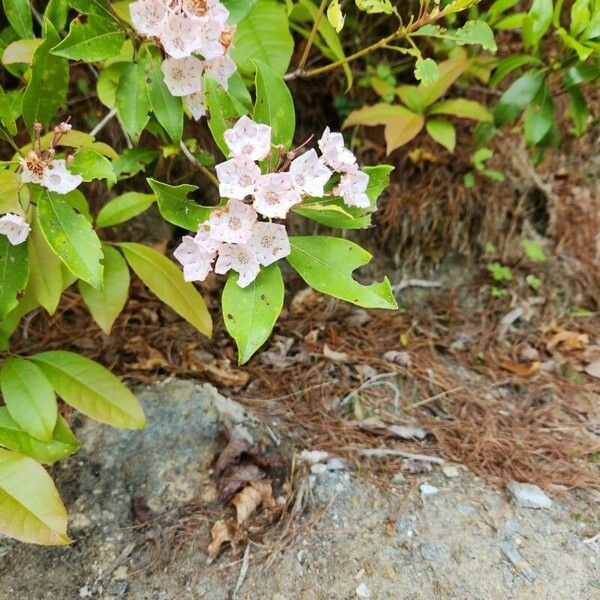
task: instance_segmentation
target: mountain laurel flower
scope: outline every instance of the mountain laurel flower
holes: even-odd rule
[[[184,97],[183,101],[185,105],[188,109],[195,121],[197,121],[207,114],[206,108],[204,100],[204,88],[202,87],[199,91],[193,94]]]
[[[250,238],[255,224],[257,220],[257,215],[254,209],[238,200],[233,199],[224,207],[218,208],[213,211],[208,221],[209,229],[211,238],[217,241],[232,244],[245,244]]]
[[[25,242],[31,230],[30,226],[21,216],[10,213],[0,216],[0,234],[4,235],[7,237],[10,244],[15,246]]]
[[[268,266],[289,255],[291,251],[289,239],[284,225],[265,222],[257,222],[254,227],[251,237],[247,245],[251,248],[259,264],[263,266]]]
[[[271,173],[263,175],[257,180],[253,206],[261,215],[270,218],[275,218],[284,219],[291,208],[302,201],[302,198],[295,186],[293,176],[289,173]]]
[[[236,71],[237,69],[236,65],[229,55],[224,55],[213,59],[205,61],[204,66],[205,74],[213,78],[219,85],[225,89],[227,89],[229,80]]]
[[[345,174],[341,177],[337,192],[343,199],[346,205],[361,208],[369,208],[371,204],[366,192],[369,182],[369,176],[362,171],[356,169]]]
[[[64,195],[76,189],[82,182],[82,177],[78,175],[73,175],[68,171],[65,160],[50,160],[47,158],[41,158],[36,152],[30,152],[26,158],[21,160],[22,173],[21,178],[23,183],[34,183],[38,184],[52,192],[54,192]]]
[[[204,62],[193,56],[188,56],[179,59],[169,58],[165,59],[161,66],[164,76],[164,80],[166,85],[173,96],[188,96],[202,91],[203,87],[203,78]]]
[[[261,175],[260,169],[250,157],[243,155],[219,164],[215,167],[219,183],[219,192],[222,197],[243,200],[245,197],[254,193],[256,182]]]
[[[267,125],[257,123],[248,117],[244,115],[236,123],[233,128],[226,130],[224,134],[225,141],[233,157],[238,157],[244,155],[248,156],[254,161],[262,160],[268,155],[271,149],[271,127]]]
[[[204,281],[208,275],[212,270],[212,264],[216,256],[216,251],[212,253],[207,252],[196,240],[190,236],[184,236],[182,242],[174,252],[174,257],[183,265],[184,278],[186,282],[199,281]]]
[[[318,143],[320,149],[322,153],[322,158],[325,164],[337,172],[346,172],[354,169],[356,164],[356,157],[350,150],[345,147],[344,140],[341,133],[331,132],[329,127],[327,127]]]
[[[183,15],[175,14],[170,14],[165,20],[162,33],[159,37],[164,49],[167,54],[173,58],[182,58],[191,56],[198,48],[200,44],[198,40],[198,23],[193,19],[187,18]]]
[[[332,175],[332,171],[322,163],[314,149],[310,149],[292,161],[289,168],[289,171],[293,178],[294,184],[298,190],[311,196],[320,197],[324,195],[324,186],[328,182]]]
[[[220,274],[226,274],[231,269],[239,274],[237,284],[242,288],[246,287],[255,280],[260,271],[260,265],[256,256],[252,248],[246,244],[223,244],[220,249],[219,256],[215,265],[215,273]]]
[[[167,14],[168,10],[164,0],[139,0],[130,4],[130,13],[133,26],[138,32],[149,37],[159,36],[162,32],[163,28],[163,21]]]

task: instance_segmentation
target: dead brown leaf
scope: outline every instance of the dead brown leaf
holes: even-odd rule
[[[533,375],[540,367],[540,361],[534,361],[530,363],[516,363],[509,361],[500,361],[499,366],[503,369],[512,373],[516,375],[525,377]]]
[[[583,350],[589,345],[589,338],[587,334],[566,330],[561,330],[553,336],[546,344],[547,349],[551,350],[555,348],[564,352],[570,352],[578,350]]]
[[[236,516],[238,525],[244,523],[256,510],[262,504],[264,508],[271,508],[276,505],[272,495],[272,486],[270,481],[254,481],[233,498],[232,503],[236,509]]]
[[[218,486],[219,500],[224,501],[242,488],[245,484],[265,478],[265,472],[256,465],[252,464],[246,465],[239,465],[229,469],[219,482]]]
[[[224,387],[242,387],[249,381],[249,374],[244,370],[233,367],[228,359],[217,359],[206,362],[199,359],[195,350],[191,349],[185,354],[185,361],[184,370],[193,375],[205,375],[211,382]]]
[[[213,526],[211,530],[211,542],[208,548],[209,562],[212,562],[216,558],[220,551],[223,544],[233,541],[233,535],[226,521],[222,520],[218,520]]]
[[[340,352],[330,349],[326,343],[323,349],[323,355],[330,360],[336,362],[343,363],[347,362],[351,359],[348,354],[344,352]]]
[[[227,431],[228,439],[228,443],[224,450],[222,451],[214,465],[214,472],[218,475],[227,467],[237,462],[242,453],[250,451],[255,444],[251,438],[244,434],[244,429],[234,428]]]

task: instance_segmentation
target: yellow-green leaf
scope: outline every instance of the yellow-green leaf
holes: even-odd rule
[[[404,108],[404,113],[398,116],[387,124],[385,130],[385,137],[387,148],[387,154],[389,154],[394,150],[412,140],[422,130],[424,123],[424,117],[420,114],[414,113]]]

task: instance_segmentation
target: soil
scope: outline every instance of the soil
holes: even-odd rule
[[[573,491],[557,485],[545,490],[553,502],[549,509],[521,508],[505,490],[493,487],[463,467],[419,461],[407,462],[383,484],[370,479],[369,470],[385,459],[366,459],[358,472],[348,463],[330,456],[305,465],[300,458],[301,445],[291,443],[277,417],[267,421],[219,394],[214,387],[183,380],[170,380],[139,390],[149,420],[145,432],[120,432],[86,420],[77,427],[84,446],[80,452],[54,469],[58,485],[69,510],[72,545],[64,548],[30,547],[4,538],[0,544],[0,600],[76,600],[80,598],[147,600],[246,599],[250,600],[391,599],[571,600],[600,598],[600,492],[592,490]],[[225,448],[221,431],[242,425],[259,444],[286,457],[296,473],[288,476],[297,497],[302,489],[307,500],[293,522],[283,519],[264,534],[248,525],[245,542],[235,549],[225,545],[216,561],[208,565],[207,551],[212,523],[223,516],[223,505],[217,501],[217,479],[211,475],[214,456]]]

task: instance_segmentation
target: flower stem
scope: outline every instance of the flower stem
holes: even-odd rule
[[[298,66],[298,70],[302,71],[308,59],[310,51],[314,42],[319,26],[325,10],[326,5],[328,0],[321,0],[317,15],[315,17],[314,23],[305,47],[300,61]]]
[[[183,153],[189,161],[195,164],[199,169],[211,182],[211,183],[217,187],[219,187],[219,182],[215,175],[206,167],[197,160],[183,141],[180,142],[180,147]]]

